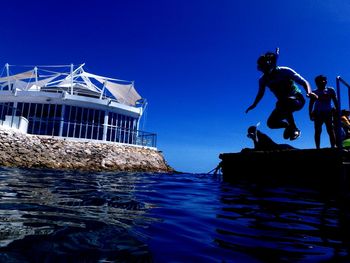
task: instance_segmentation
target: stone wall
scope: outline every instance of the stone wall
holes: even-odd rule
[[[0,126],[0,166],[39,168],[67,169],[74,170],[103,171],[132,171],[136,172],[140,171],[149,172],[172,172],[173,170],[166,162],[161,152],[156,149],[120,144],[92,141],[87,142],[83,141],[76,141],[46,136],[29,135],[21,133],[15,130],[5,128]]]

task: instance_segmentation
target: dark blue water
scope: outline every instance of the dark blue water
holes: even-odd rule
[[[44,170],[30,170],[10,168],[0,168],[0,262],[349,262],[350,230],[349,203],[336,195],[326,195],[312,190],[289,187],[268,187],[260,188],[254,185],[241,184],[231,185],[212,175],[202,175],[184,174],[90,173]]]

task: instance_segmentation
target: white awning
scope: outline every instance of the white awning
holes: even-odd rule
[[[0,78],[0,82],[3,82],[12,81],[12,82],[16,80],[27,79],[33,78],[35,77],[35,73],[34,70],[30,70],[30,71],[25,72],[13,75]]]
[[[130,81],[123,80],[119,79],[115,79],[107,77],[97,75],[89,73],[84,71],[84,72],[81,73],[77,76],[85,76],[91,78],[93,78],[97,80],[101,83],[102,83],[107,80],[115,81],[128,82],[130,83]]]
[[[13,84],[13,88],[14,88],[18,90],[26,90],[27,86],[29,85],[29,83],[24,81],[19,80],[15,80],[15,82]]]
[[[57,75],[52,77],[44,79],[41,80],[36,82],[37,81],[28,82],[20,80],[16,80],[13,82],[10,83],[13,84],[13,88],[17,89],[18,90],[39,90],[41,86],[42,87],[44,86],[58,76],[60,75]],[[3,83],[6,85],[7,85],[7,83]]]
[[[134,87],[132,83],[127,85],[115,83],[107,81],[105,86],[117,100],[121,103],[128,105],[135,106],[137,100],[141,99],[141,97],[137,92]]]
[[[67,90],[70,88],[71,93],[82,95],[92,95],[104,99],[104,95],[111,99],[115,99],[120,103],[131,106],[136,106],[136,102],[142,98],[135,89],[133,82],[125,80],[111,78],[85,72],[82,67],[84,65],[81,65],[73,71],[70,67],[70,72],[55,72],[44,68],[49,66],[36,67],[32,70],[27,71],[9,76],[0,77],[0,89],[6,88],[7,84],[11,86],[8,89],[27,91],[25,90],[40,91],[42,87],[60,90]],[[47,73],[54,73],[54,75],[47,75]],[[38,76],[36,76],[36,72],[40,72]],[[45,74],[41,74],[42,71]]]
[[[26,89],[31,90],[38,90],[38,87],[43,87],[50,82],[59,76],[61,75],[59,74],[56,75],[48,78],[47,78],[37,81],[37,82],[35,81],[28,84],[28,88]]]

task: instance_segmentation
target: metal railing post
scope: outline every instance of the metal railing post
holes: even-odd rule
[[[336,82],[337,96],[338,102],[336,116],[337,116],[336,125],[336,142],[338,149],[342,149],[342,145],[341,130],[341,104],[340,87],[340,76],[337,76],[336,78]]]
[[[338,115],[337,126],[337,144],[338,148],[342,149],[341,132],[341,106],[340,87],[340,83],[344,84],[348,89],[348,107],[350,107],[350,85],[343,79],[339,76],[337,76],[336,81],[337,88],[338,106],[338,112],[337,117]]]

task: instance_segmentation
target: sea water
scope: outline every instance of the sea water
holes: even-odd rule
[[[230,184],[222,181],[221,177],[210,174],[150,174],[146,173],[84,172],[7,168],[0,168],[0,262],[349,262],[350,235],[349,204],[339,196],[325,195],[310,189],[283,186],[279,187],[262,187],[252,184]]]

